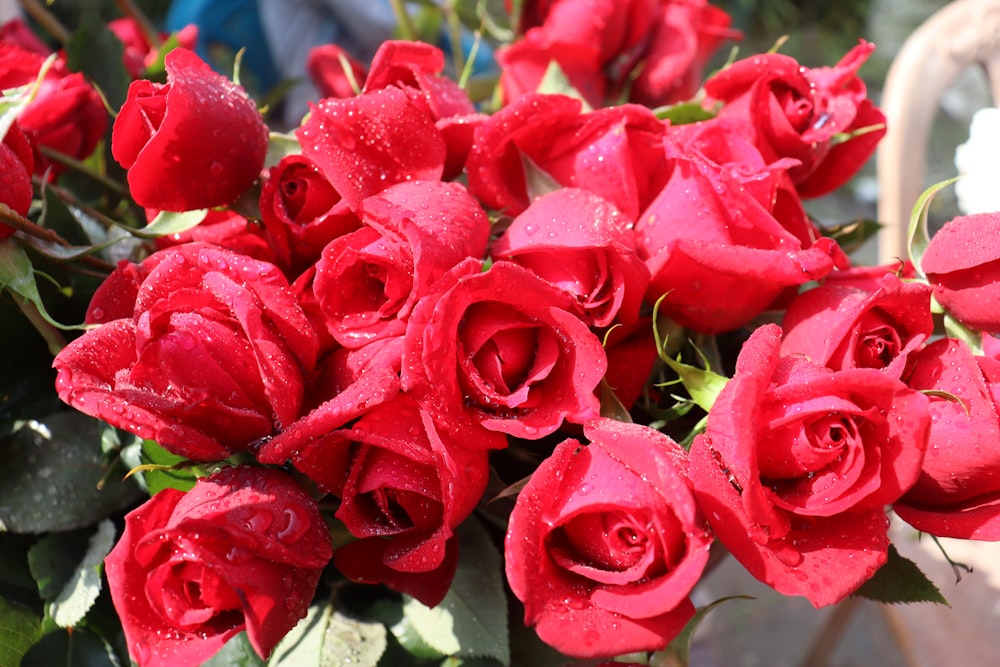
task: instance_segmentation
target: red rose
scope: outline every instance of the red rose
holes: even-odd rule
[[[853,592],[887,560],[888,541],[885,505],[896,501],[918,479],[930,428],[927,397],[877,369],[861,368],[833,371],[801,357],[779,357],[781,329],[776,325],[765,325],[757,329],[744,344],[737,361],[735,375],[723,389],[709,413],[706,433],[695,438],[691,451],[691,477],[698,501],[718,539],[752,575],[784,594],[805,596],[817,607],[834,604]]]
[[[292,275],[298,275],[306,268],[315,263],[323,249],[330,241],[358,228],[361,223],[355,213],[349,209],[335,188],[310,159],[302,155],[288,155],[270,170],[262,185],[259,206],[264,226],[264,233],[283,267]]]
[[[915,366],[908,383],[915,390],[945,392],[952,397],[935,395],[930,404],[932,419],[929,444],[919,480],[894,506],[895,513],[917,530],[938,536],[995,541],[1000,539],[1000,419],[998,412],[1000,397],[1000,363],[994,359],[974,356],[965,344],[955,339],[940,339],[914,355]]]
[[[665,181],[666,162],[662,148],[666,125],[648,109],[637,105],[624,105],[583,113],[580,101],[566,96],[528,94],[491,116],[475,131],[475,142],[467,163],[470,191],[487,206],[514,216],[521,213],[534,198],[552,189],[548,184],[585,189],[609,201],[632,221],[653,200]],[[548,188],[538,190],[540,182]]]
[[[506,574],[514,594],[525,604],[525,624],[534,625],[540,638],[564,654],[580,657],[596,657],[662,649],[680,632],[695,612],[688,596],[706,565],[711,538],[696,504],[687,475],[687,455],[668,437],[646,426],[600,419],[587,422],[584,432],[591,444],[584,446],[574,440],[565,440],[540,464],[518,496],[509,521],[505,544]]]
[[[629,228],[631,223],[609,202],[591,192],[565,187],[541,196],[516,218],[491,248],[493,258],[509,260],[521,265],[573,296],[576,301],[575,312],[591,326],[608,327],[618,316],[624,324],[637,319],[649,276],[648,271],[636,252]]]
[[[631,91],[630,101],[652,107],[683,101],[695,95],[702,83],[704,68],[724,42],[742,38],[740,31],[731,28],[731,18],[727,12],[702,0],[666,0],[661,18],[657,24],[651,41],[644,54],[645,63],[639,71]]]
[[[627,86],[631,101],[652,107],[687,99],[696,92],[702,78],[702,69],[724,40],[739,37],[738,31],[728,29],[730,18],[726,12],[701,0],[630,0],[623,2],[608,0],[556,0],[552,2],[526,3],[522,10],[522,29],[527,29],[523,38],[499,50],[496,56],[502,70],[501,85],[507,102],[538,89],[550,62],[556,62],[574,87],[594,107],[606,106],[606,100],[617,100]]]
[[[110,591],[123,628],[130,655],[142,667],[168,667],[199,664],[217,652],[228,639],[245,629],[255,651],[265,659],[277,643],[307,613],[322,570],[331,558],[330,538],[315,501],[284,472],[256,467],[227,468],[201,480],[187,493],[168,488],[125,516],[125,531],[105,562]]]
[[[865,85],[856,72],[875,48],[871,43],[862,43],[850,51],[835,67],[804,69],[794,58],[776,53],[758,55],[738,61],[705,82],[705,89],[710,98],[725,103],[718,116],[744,121],[756,145],[768,162],[781,158],[794,158],[800,162],[790,173],[802,197],[816,197],[828,193],[842,185],[861,168],[874,151],[878,142],[885,133],[885,117],[866,96]],[[839,136],[877,125],[884,127],[841,141]]]
[[[847,258],[832,239],[819,238],[814,226],[809,222],[785,172],[788,162],[767,164],[753,145],[741,137],[738,129],[726,121],[711,121],[672,128],[665,147],[670,163],[663,173],[667,183],[635,224],[636,244],[652,275],[646,297],[651,303],[663,296],[661,311],[686,327],[711,335],[739,328],[764,311],[787,290],[827,275],[836,266],[847,266]]]
[[[465,91],[453,79],[442,75],[445,68],[445,57],[440,48],[423,42],[388,40],[381,45],[373,57],[363,92],[368,92],[389,87],[397,87],[406,93],[411,103],[426,114],[435,124],[446,144],[446,157],[441,179],[448,180],[456,177],[461,173],[472,145],[474,129],[488,117],[477,112]]]
[[[446,152],[445,140],[428,115],[412,104],[406,93],[394,86],[346,99],[329,98],[312,107],[309,117],[296,132],[303,154],[315,164],[352,210],[356,211],[361,201],[393,184],[410,180],[440,180],[444,167]]]
[[[933,235],[921,260],[921,267],[933,289],[935,298],[948,312],[966,326],[994,333],[1000,332],[1000,212],[959,216],[948,222]]]
[[[27,137],[20,128],[16,120],[10,127],[0,143],[0,173],[4,174],[4,178],[0,181],[0,201],[22,216],[26,215],[30,207],[33,197],[32,175],[34,164],[32,147]],[[0,240],[11,236],[15,230],[7,225],[0,224]]]
[[[457,565],[458,543],[453,531],[472,512],[486,488],[488,464],[486,447],[499,448],[506,444],[503,436],[474,426],[464,431],[450,433],[408,395],[399,393],[395,399],[374,407],[349,427],[329,433],[321,443],[311,444],[307,455],[298,457],[301,465],[315,460],[319,466],[327,466],[329,458],[348,457],[334,493],[343,500],[335,515],[355,537],[361,538],[336,550],[333,558],[338,569],[351,580],[371,583],[380,582],[413,596],[430,607],[439,603],[448,591]]]
[[[360,214],[365,226],[328,243],[317,263],[313,289],[329,332],[342,346],[359,347],[373,340],[402,335],[413,307],[441,275],[468,257],[483,257],[490,227],[488,218],[476,200],[458,183],[411,181],[396,184],[360,203]]]
[[[800,354],[819,364],[837,370],[848,368],[884,368],[896,377],[901,377],[909,354],[920,346],[933,332],[934,327],[930,309],[930,290],[925,284],[902,281],[894,275],[886,273],[873,291],[835,285],[825,285],[806,291],[790,304],[783,321],[784,334],[781,349],[782,356]]]
[[[607,364],[601,342],[573,312],[573,299],[517,264],[500,260],[484,272],[479,261],[468,260],[443,277],[414,309],[406,328],[401,378],[404,389],[413,391],[441,420],[469,415],[488,429],[533,440],[554,432],[566,420],[578,424],[599,414],[599,403],[594,391],[604,373]]]
[[[36,147],[46,147],[73,158],[82,160],[91,154],[104,134],[107,126],[108,116],[100,97],[80,72],[69,72],[63,58],[54,62],[43,79],[34,99],[17,115],[22,131],[32,137]],[[0,90],[35,84],[46,56],[0,40]],[[56,175],[62,171],[62,166],[38,154],[33,168],[39,176],[50,166]]]
[[[146,80],[133,81],[128,90],[128,96],[114,123],[112,138],[112,155],[126,169],[131,196],[142,206],[172,211],[180,211],[228,205],[253,184],[263,167],[268,143],[268,130],[254,104],[242,88],[215,72],[193,52],[183,48],[176,48],[166,55],[167,84],[159,84]]]
[[[94,295],[88,313],[88,323],[103,323],[69,344],[55,359],[59,397],[77,409],[145,438],[151,438],[174,453],[196,460],[223,459],[276,432],[299,417],[303,405],[304,377],[315,365],[317,340],[278,267],[207,244],[192,243],[157,252],[139,266],[123,262]]]

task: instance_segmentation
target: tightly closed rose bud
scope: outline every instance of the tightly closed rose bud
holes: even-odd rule
[[[252,185],[263,167],[268,141],[268,130],[254,104],[243,89],[215,72],[191,51],[178,47],[165,56],[167,84],[159,84],[139,79],[130,85],[127,98],[114,124],[112,139],[112,155],[128,172],[128,182],[132,196],[142,206],[172,211],[182,211],[228,205]]]
[[[254,650],[265,659],[277,643],[306,614],[321,573],[332,556],[330,538],[315,501],[284,472],[256,467],[227,468],[199,481],[186,493],[168,488],[125,516],[125,531],[105,561],[109,587],[131,655],[140,667],[174,667],[200,664],[218,651],[226,641],[244,629]]]
[[[935,298],[948,312],[966,326],[994,333],[1000,332],[1000,212],[955,217],[944,225],[932,238],[921,260],[921,267],[933,288]]]
[[[26,215],[30,207],[33,195],[33,189],[31,179],[34,164],[32,146],[15,120],[0,144],[0,174],[5,175],[0,181],[0,202],[22,215]],[[0,224],[0,239],[6,238],[14,234],[14,228]]]

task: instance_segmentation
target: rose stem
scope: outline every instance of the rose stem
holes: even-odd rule
[[[19,0],[21,6],[27,14],[42,26],[48,34],[49,34],[61,44],[65,46],[69,41],[70,37],[70,33],[53,14],[45,8],[36,0]]]

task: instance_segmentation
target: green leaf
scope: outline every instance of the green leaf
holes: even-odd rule
[[[124,45],[110,30],[93,3],[88,3],[80,16],[79,22],[66,47],[67,63],[70,69],[82,72],[102,93],[110,107],[118,110],[126,100],[130,77],[123,64]]]
[[[343,665],[350,665],[360,667],[376,667],[387,647],[387,629],[381,622],[365,620],[351,616],[334,609],[331,614],[323,636],[319,667],[339,667]]]
[[[131,505],[141,494],[135,482],[122,481],[122,476],[105,461],[101,449],[101,423],[78,412],[66,411],[53,414],[40,421],[30,421],[0,443],[0,449],[4,454],[4,465],[0,470],[0,529],[17,533],[38,533],[69,530],[92,525],[102,519]]]
[[[949,312],[944,311],[943,324],[946,336],[951,338],[955,338],[963,341],[974,355],[979,356],[983,355],[983,332],[966,326],[952,316]]]
[[[42,634],[41,625],[41,619],[28,609],[18,604],[9,602],[0,596],[0,665],[20,665],[22,658],[32,645],[36,643]]]
[[[930,581],[914,562],[900,555],[894,546],[890,544],[887,563],[878,570],[854,594],[876,601],[890,604],[916,602],[931,602],[948,606],[947,601],[936,586]]]
[[[712,119],[716,116],[716,112],[706,109],[699,103],[689,101],[654,109],[654,115],[661,120],[667,120],[673,125],[680,125],[693,123]]]
[[[929,231],[927,225],[930,203],[939,191],[956,182],[959,177],[955,177],[935,184],[926,189],[919,197],[912,210],[907,233],[908,251],[909,257],[919,276],[923,277],[924,273],[921,266],[921,261],[930,240]]]
[[[151,440],[143,440],[141,447],[141,459],[145,465],[162,466],[162,468],[145,470],[140,473],[151,496],[166,488],[172,488],[182,491],[188,491],[194,486],[197,479],[197,471],[192,467],[187,467],[188,460],[183,457],[173,454]]]
[[[37,584],[38,593],[42,600],[48,602],[54,599],[70,580],[77,565],[83,558],[91,532],[88,528],[78,530],[52,533],[47,535],[33,545],[27,553],[27,559],[31,574]]]
[[[268,667],[318,667],[324,639],[333,608],[330,602],[315,604],[310,606],[307,616],[298,623],[279,643],[275,648],[267,663]]]
[[[181,212],[160,211],[152,221],[147,226],[140,229],[128,229],[129,232],[135,236],[146,239],[155,239],[163,236],[185,232],[195,227],[204,220],[207,214],[207,208]]]
[[[562,185],[526,155],[521,152],[521,160],[524,173],[526,189],[529,201],[549,193],[562,189]]]
[[[753,600],[751,596],[740,595],[724,597],[697,609],[694,616],[680,633],[671,642],[664,650],[654,654],[650,659],[650,666],[688,667],[692,644],[695,633],[698,627],[707,615],[718,606],[725,602],[738,599]]]
[[[265,661],[258,656],[250,643],[245,631],[237,634],[224,644],[221,650],[214,655],[208,660],[202,663],[200,667],[264,667]]]
[[[427,644],[447,656],[495,658],[505,665],[510,665],[510,651],[507,621],[507,603],[503,585],[503,563],[485,528],[475,519],[469,518],[456,530],[460,543],[459,564],[451,588],[442,602],[436,608],[429,608],[412,598],[405,598],[403,607],[404,615]]]
[[[77,566],[71,578],[52,602],[49,608],[49,614],[59,627],[72,627],[82,621],[99,596],[102,586],[101,574],[104,559],[114,546],[116,534],[115,525],[109,520],[105,519],[98,524],[96,532],[91,536],[87,551]]]
[[[82,629],[60,629],[46,635],[26,652],[19,667],[52,667],[56,665],[63,667],[119,667],[119,663],[110,645],[94,635]]]
[[[581,101],[583,106],[582,111],[587,112],[592,111],[592,108],[581,93],[572,85],[564,71],[555,60],[550,61],[536,90],[538,93],[547,94],[555,94],[564,95]]]
[[[729,379],[710,370],[708,360],[699,348],[695,348],[705,368],[701,368],[683,363],[667,354],[666,347],[669,341],[662,338],[657,325],[659,306],[666,294],[664,294],[654,304],[652,316],[655,342],[660,359],[676,373],[687,390],[693,402],[706,411],[709,411]]]
[[[11,237],[0,241],[0,289],[5,288],[18,295],[26,301],[34,305],[45,321],[57,328],[65,330],[83,330],[83,325],[70,326],[61,324],[53,319],[46,311],[37,287],[31,262],[15,238]]]

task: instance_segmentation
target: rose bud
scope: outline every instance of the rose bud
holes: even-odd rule
[[[558,445],[552,455],[541,463],[519,495],[509,521],[505,544],[506,574],[514,594],[525,604],[525,624],[534,625],[540,638],[563,653],[578,657],[600,657],[662,649],[680,632],[695,612],[688,596],[705,568],[711,538],[696,504],[687,475],[687,455],[673,440],[650,427],[598,418],[585,424],[584,433],[591,443],[585,447],[572,438]]]
[[[31,179],[34,163],[32,146],[16,120],[8,130],[0,146],[0,173],[4,174],[4,178],[0,181],[0,201],[22,216],[26,215],[30,207],[33,196],[33,188]],[[10,237],[15,230],[8,225],[0,224],[0,239]]]
[[[946,223],[931,239],[921,260],[921,267],[934,291],[934,296],[944,309],[966,326],[994,333],[1000,332],[1000,212],[959,216]]]
[[[252,648],[265,660],[277,643],[306,615],[320,576],[332,553],[329,535],[315,501],[284,472],[257,467],[227,468],[199,481],[186,493],[167,488],[125,516],[125,531],[105,561],[109,589],[123,628],[130,655],[140,667],[171,667],[200,664],[212,656],[232,637],[245,629]]]
[[[165,56],[167,84],[159,84],[146,80],[132,81],[127,98],[114,124],[112,136],[112,153],[116,161],[128,171],[127,179],[133,199],[142,206],[171,211],[182,211],[228,205],[254,183],[263,167],[268,143],[268,130],[254,103],[242,88],[214,71],[193,52],[178,47]]]
[[[940,339],[916,353],[913,371],[908,382],[912,389],[935,392],[930,403],[932,419],[929,445],[917,483],[893,506],[897,515],[916,529],[936,536],[995,541],[1000,539],[1000,419],[998,412],[1000,397],[1000,361],[991,358],[974,356],[965,343],[955,339]]]

